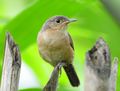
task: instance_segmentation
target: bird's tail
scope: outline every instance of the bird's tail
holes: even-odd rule
[[[68,64],[67,66],[64,66],[64,69],[67,75],[70,82],[72,86],[77,87],[75,86],[79,86],[80,82],[78,77],[72,64]]]

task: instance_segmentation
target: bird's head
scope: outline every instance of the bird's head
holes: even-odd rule
[[[43,30],[49,30],[49,29],[58,31],[62,31],[66,30],[68,24],[72,22],[76,21],[76,19],[70,19],[64,16],[55,16],[51,18],[46,21],[43,27]]]

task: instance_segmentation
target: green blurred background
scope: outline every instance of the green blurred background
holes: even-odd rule
[[[58,90],[61,91],[83,91],[84,85],[84,73],[85,57],[85,53],[94,45],[96,40],[100,37],[103,37],[109,45],[111,53],[111,59],[113,60],[114,56],[120,58],[120,25],[120,1],[118,0],[64,0],[12,0],[0,0],[0,76],[1,74],[4,51],[5,32],[8,31],[11,33],[14,38],[14,39],[19,46],[21,52],[23,64],[22,65],[20,80],[19,90],[22,91],[40,91],[44,86],[47,82],[53,69],[49,64],[43,61],[39,55],[36,41],[37,35],[37,34],[41,28],[42,24],[46,21],[45,20],[52,16],[57,15],[63,15],[72,18],[77,18],[78,21],[76,23],[70,24],[68,30],[72,37],[74,42],[75,48],[75,55],[74,62],[75,68],[79,77],[81,81],[81,85],[77,88],[72,88],[63,70],[62,74],[59,79],[59,83]],[[117,91],[120,91],[120,87],[118,86],[120,82],[120,72],[118,73],[117,86]]]

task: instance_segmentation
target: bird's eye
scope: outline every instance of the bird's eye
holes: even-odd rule
[[[55,21],[57,22],[55,23],[61,23],[61,20],[59,19]]]

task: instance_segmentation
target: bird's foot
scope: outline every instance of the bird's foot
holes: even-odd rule
[[[62,69],[61,68],[66,65],[65,62],[60,62],[60,64],[59,62],[57,66],[58,68],[60,76],[62,73]]]

